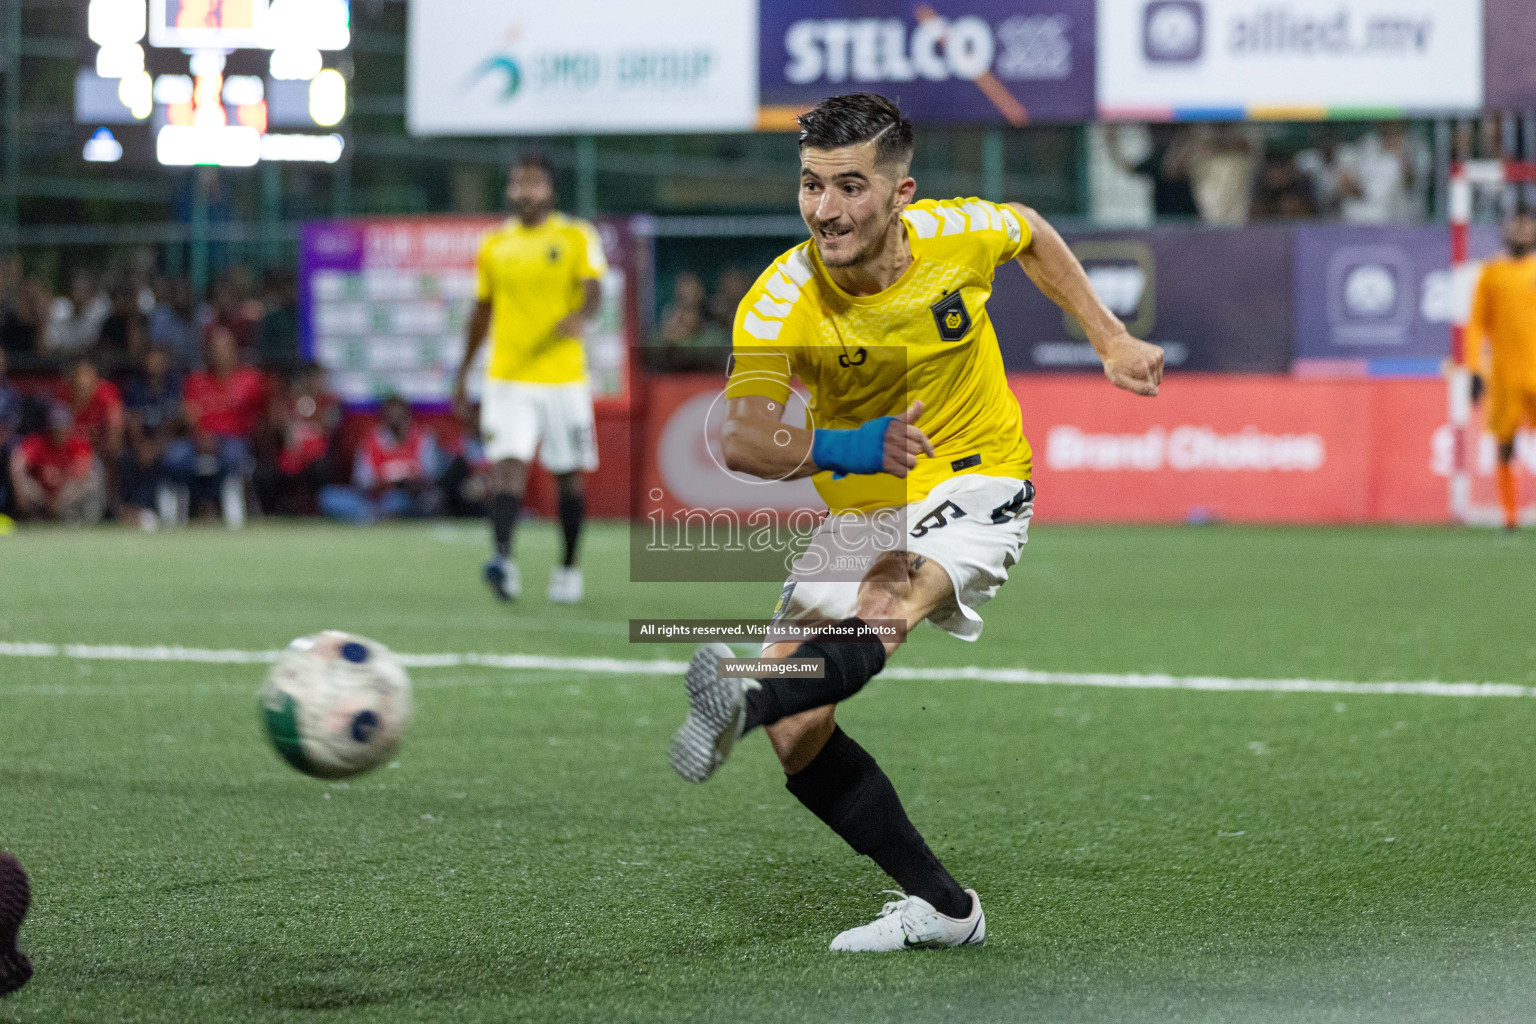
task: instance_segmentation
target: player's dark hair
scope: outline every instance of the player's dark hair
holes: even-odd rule
[[[555,175],[553,163],[547,155],[539,152],[529,152],[519,156],[512,165],[513,172],[525,169],[536,169],[542,172],[550,182],[554,183]]]
[[[799,141],[800,148],[834,149],[876,141],[876,160],[882,164],[909,164],[915,148],[915,132],[911,121],[906,119],[893,101],[874,93],[854,93],[828,98],[797,119],[801,129]]]

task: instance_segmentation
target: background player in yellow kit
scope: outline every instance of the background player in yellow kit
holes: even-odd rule
[[[485,240],[477,261],[477,298],[454,391],[455,402],[464,402],[469,372],[489,332],[493,341],[482,396],[481,423],[486,455],[492,462],[490,512],[495,553],[484,569],[485,580],[503,601],[521,594],[521,575],[512,556],[513,536],[526,487],[528,467],[537,450],[542,463],[557,479],[564,544],[563,564],[551,573],[548,599],[571,604],[582,599],[583,581],[576,559],[585,510],[582,473],[597,469],[593,406],[581,334],[601,303],[601,280],[608,270],[601,240],[590,223],[555,212],[553,171],[546,158],[529,154],[513,165],[507,195],[517,215]]]
[[[976,200],[918,201],[908,169],[914,146],[913,125],[883,96],[857,94],[828,99],[800,119],[800,209],[812,238],[786,253],[765,272],[738,308],[722,444],[728,468],[772,480],[811,476],[831,511],[787,582],[776,617],[833,622],[844,639],[770,645],[767,657],[824,659],[825,678],[734,678],[720,672],[725,645],[701,647],[687,669],[689,713],[670,750],[674,770],[692,782],[708,779],[746,731],[763,726],[787,775],[787,788],[852,847],[895,878],[904,891],[873,923],[838,934],[833,950],[874,951],[981,944],[987,932],[979,898],[949,875],[912,824],[884,771],[834,722],[834,705],[858,692],[916,625],[925,619],[965,640],[981,635],[979,608],[997,591],[1021,552],[1032,510],[1031,455],[986,307],[997,265],[1016,259],[1039,288],[1081,323],[1114,385],[1155,396],[1162,376],[1162,350],[1133,338],[1096,296],[1080,263],[1054,229],[1031,209]],[[809,390],[811,429],[781,419],[793,376]],[[848,551],[869,558],[861,578],[831,578],[824,567],[845,565]],[[870,622],[891,620],[895,635],[877,635]]]
[[[1499,444],[1498,482],[1506,529],[1513,530],[1518,526],[1519,495],[1514,463],[1515,438],[1522,426],[1536,427],[1536,217],[1522,208],[1505,225],[1506,256],[1487,263],[1479,278],[1466,337],[1466,362],[1473,375],[1473,401],[1480,401],[1486,391],[1488,399],[1488,426]]]

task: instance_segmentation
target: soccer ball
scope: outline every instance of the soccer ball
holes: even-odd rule
[[[299,771],[318,778],[339,779],[367,772],[386,762],[393,754],[413,713],[410,679],[396,655],[378,642],[335,630],[293,640],[269,672],[262,693],[263,720],[269,738],[282,758]]]

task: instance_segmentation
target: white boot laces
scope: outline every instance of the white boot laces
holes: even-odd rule
[[[916,936],[922,934],[922,930],[909,914],[915,907],[915,903],[909,895],[897,890],[884,890],[884,893],[898,897],[898,899],[885,903],[878,917],[884,918],[893,914],[899,915],[899,921],[904,936]]]

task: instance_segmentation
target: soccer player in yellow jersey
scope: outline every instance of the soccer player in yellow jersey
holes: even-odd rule
[[[1466,362],[1473,375],[1473,399],[1480,402],[1486,389],[1489,400],[1488,425],[1499,443],[1498,485],[1508,531],[1518,528],[1519,493],[1514,464],[1515,438],[1522,425],[1536,428],[1536,218],[1522,208],[1505,225],[1507,256],[1487,263],[1478,282],[1466,339]]]
[[[904,890],[873,923],[837,935],[832,950],[879,951],[981,944],[986,933],[980,900],[945,870],[906,815],[890,781],[870,755],[835,724],[834,708],[877,674],[911,629],[925,619],[965,640],[981,634],[979,607],[994,594],[1019,556],[1032,512],[1031,455],[986,307],[996,266],[1016,259],[1035,284],[1083,325],[1112,383],[1140,395],[1156,395],[1162,374],[1162,350],[1133,338],[1096,296],[1083,269],[1059,235],[1032,209],[977,200],[915,201],[916,184],[908,172],[914,145],[912,124],[883,96],[856,94],[829,99],[801,118],[799,207],[812,237],[774,262],[740,305],[721,443],[728,468],[771,480],[810,476],[831,510],[785,587],[775,618],[830,622],[824,634],[806,642],[769,644],[765,658],[822,659],[825,677],[742,679],[721,671],[724,644],[700,648],[687,669],[689,712],[670,749],[673,768],[688,781],[701,782],[715,772],[743,733],[763,726],[786,774],[788,789],[856,851],[875,860]],[[781,418],[792,376],[811,394],[809,428]],[[867,554],[861,578],[835,580],[824,570],[845,564],[848,551]]]
[[[469,372],[489,333],[492,344],[482,396],[481,426],[487,459],[492,461],[490,511],[495,553],[484,569],[485,580],[500,599],[513,600],[521,594],[521,575],[512,556],[513,537],[526,486],[528,467],[536,452],[558,483],[558,509],[564,537],[564,562],[552,572],[547,596],[552,602],[575,603],[582,599],[583,579],[576,561],[585,508],[582,473],[597,469],[593,406],[581,334],[601,303],[601,281],[607,270],[602,242],[591,224],[555,212],[552,166],[539,155],[520,158],[509,176],[508,197],[517,215],[487,237],[477,259],[477,299],[453,393],[457,404],[464,402]]]

